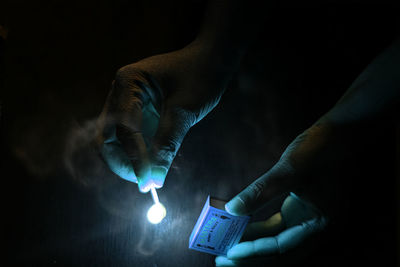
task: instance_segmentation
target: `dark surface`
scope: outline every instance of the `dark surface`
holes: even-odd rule
[[[115,72],[119,67],[151,55],[180,48],[195,36],[204,6],[201,1],[121,1],[12,1],[0,4],[0,23],[9,29],[8,38],[0,43],[2,63],[1,118],[1,160],[3,231],[6,252],[5,265],[43,266],[47,265],[80,266],[212,266],[215,257],[188,250],[188,238],[208,194],[227,200],[272,166],[289,142],[329,109],[368,63],[391,41],[399,30],[399,10],[387,5],[336,4],[331,2],[315,8],[284,7],[270,12],[264,31],[243,62],[241,69],[218,107],[189,133],[159,195],[167,210],[167,217],[161,225],[153,226],[146,221],[145,214],[151,203],[150,196],[139,193],[135,185],[108,174],[85,185],[73,178],[67,166],[65,151],[78,144],[68,142],[80,128],[89,129],[101,109]],[[351,198],[337,204],[347,211],[333,220],[319,247],[305,259],[304,266],[358,266],[362,264],[394,266],[396,257],[396,204],[395,194],[396,138],[395,125],[383,123],[368,130],[360,140],[365,144],[354,157],[356,172],[343,171],[344,186],[353,192]]]

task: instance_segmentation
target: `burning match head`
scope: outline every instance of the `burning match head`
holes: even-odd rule
[[[151,206],[147,213],[147,217],[149,222],[153,224],[157,224],[159,223],[165,218],[166,214],[166,210],[164,206],[159,202]]]

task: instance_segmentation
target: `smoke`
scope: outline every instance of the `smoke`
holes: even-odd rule
[[[97,239],[110,236],[117,248],[130,250],[132,255],[128,262],[139,262],[133,257],[142,258],[144,262],[152,261],[154,255],[168,262],[169,250],[177,249],[172,255],[178,255],[189,262],[193,261],[192,254],[187,253],[187,241],[208,195],[227,200],[231,198],[270,167],[283,147],[277,120],[272,105],[262,110],[256,96],[260,89],[260,84],[251,84],[252,76],[239,81],[238,91],[224,102],[222,107],[194,127],[187,136],[170,170],[164,186],[159,192],[160,201],[167,207],[167,217],[158,225],[151,225],[146,218],[146,213],[152,204],[151,195],[139,193],[137,185],[123,180],[111,172],[101,157],[96,139],[98,135],[97,117],[81,122],[71,119],[64,119],[64,123],[49,120],[50,116],[28,117],[24,120],[20,120],[15,132],[25,137],[15,141],[14,152],[30,172],[38,176],[48,175],[63,169],[73,181],[87,189],[93,191],[96,204],[108,214],[107,219],[96,222],[101,227],[93,227],[93,233],[89,233],[86,237]],[[245,97],[251,99],[239,107],[236,100]],[[271,105],[276,100],[270,91],[268,101]],[[243,89],[250,86],[258,89],[249,92]],[[88,238],[82,237],[82,243]]]
[[[63,124],[55,126],[54,120],[43,114],[38,114],[34,115],[28,115],[21,117],[9,127],[9,135],[5,137],[9,140],[7,143],[11,152],[25,167],[28,172],[34,177],[41,180],[45,179],[59,169],[62,165],[60,162],[62,157],[63,149],[63,143],[62,134],[67,128]],[[49,121],[48,125],[43,126],[43,121]],[[6,119],[7,114],[6,112],[3,119]]]
[[[106,182],[106,176],[110,175],[110,173],[107,169],[105,164],[101,159],[98,145],[96,143],[96,139],[98,135],[96,124],[96,120],[89,120],[80,125],[75,122],[72,126],[66,139],[64,153],[64,164],[69,173],[72,178],[81,184],[88,187],[98,187]]]
[[[75,123],[71,128],[67,136],[63,156],[64,165],[70,176],[75,182],[96,193],[98,204],[107,211],[111,215],[126,219],[130,219],[134,216],[133,212],[140,202],[140,198],[142,194],[138,192],[137,184],[123,180],[111,171],[100,155],[100,145],[98,142],[99,133],[97,119],[93,119],[85,121],[82,125]]]
[[[146,213],[153,203],[150,195],[140,193],[136,184],[123,180],[110,171],[100,155],[98,145],[96,140],[98,136],[97,119],[87,121],[82,124],[74,123],[70,129],[66,139],[63,157],[65,167],[72,179],[86,188],[94,190],[96,199],[99,206],[114,218],[118,223],[108,222],[110,231],[115,235],[131,233],[124,238],[132,249],[132,255],[148,258],[156,254],[163,246],[167,242],[177,243],[186,242],[186,238],[182,239],[191,229],[193,222],[191,209],[177,209],[181,204],[182,197],[185,193],[176,194],[176,189],[189,182],[188,177],[189,172],[182,173],[182,168],[176,167],[180,164],[175,164],[171,171],[175,181],[168,189],[159,190],[160,201],[167,207],[167,216],[159,225],[153,225],[147,221]],[[107,235],[111,232],[96,232],[94,236]],[[204,200],[200,200],[195,206],[201,207]],[[185,233],[176,234],[184,229]],[[196,199],[201,199],[199,193]]]

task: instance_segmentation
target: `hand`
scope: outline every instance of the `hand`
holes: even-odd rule
[[[325,207],[329,206],[326,202],[334,192],[330,186],[327,191],[319,184],[334,184],[327,174],[330,170],[329,165],[336,166],[330,155],[337,155],[341,148],[334,140],[340,140],[338,133],[325,122],[321,122],[316,124],[299,136],[291,143],[275,166],[227,203],[225,207],[228,212],[234,215],[247,215],[255,212],[269,201],[286,192],[297,192],[306,199]],[[216,266],[249,266],[254,265],[258,266],[262,262],[270,264],[274,261],[281,264],[283,254],[292,253],[302,247],[306,241],[324,228],[327,222],[327,209],[322,212],[307,201],[303,200],[293,193],[285,200],[280,211],[265,221],[249,224],[241,242],[229,250],[226,257],[216,257]]]
[[[169,168],[188,130],[210,112],[218,103],[222,95],[232,73],[231,69],[220,64],[215,56],[204,45],[193,43],[184,49],[170,53],[154,56],[124,67],[117,72],[113,85],[99,120],[100,135],[98,141],[101,147],[102,156],[112,171],[124,179],[138,183],[141,192],[148,192],[151,186],[158,188],[162,187]]]

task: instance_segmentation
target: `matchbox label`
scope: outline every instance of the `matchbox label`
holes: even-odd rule
[[[226,255],[227,251],[233,246],[238,243],[249,220],[249,216],[235,216],[231,215],[224,210],[221,210],[211,206],[208,198],[206,204],[193,230],[189,244],[189,248],[192,249],[216,255]]]

